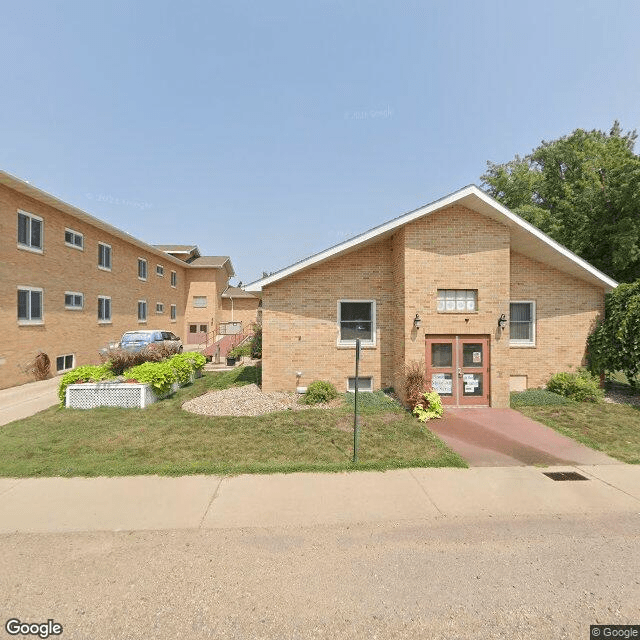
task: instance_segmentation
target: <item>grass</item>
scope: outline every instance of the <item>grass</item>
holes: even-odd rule
[[[595,403],[569,401],[561,404],[553,404],[543,401],[549,399],[548,392],[540,393],[540,404],[530,404],[533,393],[529,391],[522,394],[512,394],[511,406],[525,415],[550,427],[562,434],[624,462],[632,464],[640,464],[640,408],[627,404]],[[526,404],[519,401],[524,394],[529,394]]]
[[[258,417],[207,417],[188,413],[181,409],[183,402],[211,390],[257,382],[258,369],[245,366],[226,373],[207,374],[171,397],[142,410],[108,408],[73,410],[54,407],[27,419],[14,422],[0,428],[0,477],[68,476],[108,476],[154,474],[166,475],[268,473],[299,471],[333,471],[414,467],[467,466],[464,461],[402,408],[383,394],[362,407],[359,465],[352,465],[353,415],[347,400],[338,408],[280,412]]]

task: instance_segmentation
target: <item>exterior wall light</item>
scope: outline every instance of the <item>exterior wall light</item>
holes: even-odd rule
[[[416,313],[416,315],[413,321],[413,324],[415,329],[419,329],[421,327],[422,321],[418,313]]]
[[[506,327],[507,319],[505,314],[501,314],[500,318],[498,320],[498,328],[500,329],[504,329],[505,325]]]

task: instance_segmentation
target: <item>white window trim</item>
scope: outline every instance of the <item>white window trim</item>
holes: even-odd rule
[[[82,233],[70,228],[65,228],[65,246],[72,248],[77,250],[84,251],[84,236]],[[82,238],[82,246],[78,246],[75,244],[67,242],[66,237],[67,232],[71,233]],[[72,355],[71,353],[67,355]]]
[[[44,288],[21,285],[16,286],[16,291],[22,290],[31,292],[36,291],[41,293],[41,318],[33,320],[31,319],[18,319],[17,321],[20,326],[45,325],[44,316]],[[29,312],[31,303],[29,298]]]
[[[172,289],[173,288],[177,288],[177,272],[173,270],[171,272],[171,281],[173,281],[173,277],[175,273],[175,280],[176,284],[171,284]]]
[[[24,244],[17,241],[17,248],[23,250],[39,254],[43,254],[44,250],[44,219],[41,217],[29,212],[19,209],[18,209],[16,214],[21,214],[33,219],[37,220],[41,222],[41,247],[34,247],[29,244]]]
[[[148,263],[147,259],[140,257],[137,258],[138,262],[138,279],[146,282],[148,278]],[[145,270],[146,274],[144,277],[140,276],[140,262],[144,262],[145,264]]]
[[[82,311],[84,308],[84,295],[82,292],[66,291],[64,292],[65,298],[67,295],[80,296],[82,299],[82,303],[80,307],[76,306],[68,306],[65,300],[65,305],[64,305],[66,310],[78,311]]]
[[[102,299],[105,300],[109,300],[110,304],[109,305],[109,309],[110,313],[108,319],[102,319],[98,318],[98,323],[101,324],[112,324],[112,300],[110,296],[100,295],[98,295],[98,300]]]
[[[375,348],[377,335],[376,331],[377,325],[376,319],[377,317],[377,309],[376,300],[370,299],[340,299],[337,303],[337,341],[336,343],[338,347],[355,348],[356,342],[355,340],[341,340],[341,303],[368,303],[372,304],[372,341],[361,341],[361,348]]]
[[[98,241],[98,247],[102,246],[107,247],[109,248],[110,266],[108,267],[103,266],[98,263],[98,269],[111,272],[112,270],[112,265],[113,257],[112,246],[106,243]],[[99,253],[98,255],[98,261],[99,259]]]
[[[177,305],[175,304],[171,304],[170,307],[171,307],[170,314],[170,322],[175,323],[177,322]],[[175,318],[171,318],[171,310],[172,310],[175,309]]]
[[[56,374],[62,374],[75,368],[75,364],[76,360],[75,354],[71,353],[69,354],[62,354],[58,356],[56,356]],[[57,359],[61,357],[65,359],[69,356],[73,357],[72,358],[72,366],[69,368],[57,369]]]
[[[375,387],[374,384],[374,376],[364,375],[366,376],[360,375],[357,377],[361,380],[366,379],[371,379],[371,387],[368,389],[361,389],[359,386],[358,391],[359,393],[363,392],[364,393],[372,393]],[[346,393],[355,393],[355,389],[349,389],[349,381],[352,377],[355,381],[355,376],[348,376],[346,382]]]
[[[164,277],[164,266],[159,264],[156,264],[156,275],[159,277]],[[159,272],[159,269],[163,270],[162,271],[162,273]]]
[[[164,314],[164,303],[160,302],[157,302],[156,305],[156,314]],[[160,310],[159,308],[160,306]]]
[[[145,324],[147,323],[148,313],[148,307],[147,300],[138,300],[138,323],[141,324]],[[144,319],[140,319],[140,305],[142,302],[145,306],[144,307],[145,314]]]
[[[536,346],[537,333],[536,328],[537,323],[536,306],[536,300],[510,300],[509,304],[532,304],[532,341],[518,340],[514,340],[510,338],[509,346],[512,348],[535,348]]]

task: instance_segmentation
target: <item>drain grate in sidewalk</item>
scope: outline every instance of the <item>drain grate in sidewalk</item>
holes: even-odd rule
[[[544,475],[550,478],[555,481],[584,481],[588,480],[588,478],[576,472],[570,471],[572,472],[543,472]]]

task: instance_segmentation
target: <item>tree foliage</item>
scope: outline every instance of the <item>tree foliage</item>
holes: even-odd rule
[[[640,371],[640,279],[635,282],[621,284],[607,295],[605,303],[605,319],[598,326],[589,339],[588,344],[590,367],[594,373],[623,371],[632,385],[636,387],[636,377]]]
[[[608,134],[598,130],[586,131],[578,129],[569,135],[549,142],[544,141],[525,158],[518,156],[504,164],[488,163],[488,168],[482,179],[485,190],[504,205],[601,270],[617,280],[627,282],[640,278],[640,157],[634,153],[633,148],[637,135],[635,131],[623,133],[617,120]]]

